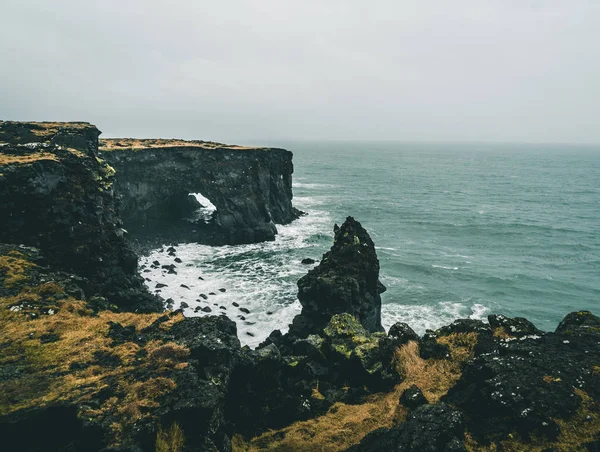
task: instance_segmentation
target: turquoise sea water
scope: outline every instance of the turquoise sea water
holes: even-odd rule
[[[557,145],[356,143],[287,143],[267,143],[294,151],[294,204],[310,214],[289,226],[279,227],[280,235],[275,243],[214,248],[197,245],[183,245],[178,253],[194,265],[175,277],[189,281],[199,271],[206,279],[193,288],[195,296],[176,289],[177,285],[162,295],[191,304],[185,314],[194,315],[196,292],[225,287],[228,292],[218,295],[218,306],[225,306],[227,315],[237,320],[241,341],[255,346],[274,328],[284,328],[300,309],[295,297],[297,279],[309,269],[298,262],[305,257],[319,258],[331,246],[333,224],[352,214],[367,229],[376,245],[381,267],[381,280],[389,289],[382,297],[384,327],[402,319],[422,333],[459,317],[484,318],[490,312],[527,317],[542,329],[552,330],[567,312],[584,309],[600,312],[600,148]],[[242,322],[231,304],[234,300],[252,310]],[[152,281],[167,278],[157,274]]]

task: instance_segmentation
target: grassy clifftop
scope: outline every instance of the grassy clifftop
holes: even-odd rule
[[[196,148],[210,150],[253,150],[266,149],[261,147],[244,146],[236,145],[229,145],[221,143],[208,141],[194,140],[166,139],[147,139],[125,138],[116,138],[112,139],[100,139],[100,151],[105,152],[120,150],[133,150],[154,149],[178,147],[183,147]]]

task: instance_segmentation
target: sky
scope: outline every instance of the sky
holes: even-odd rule
[[[486,141],[499,142],[600,143],[600,1],[596,0],[313,0],[117,0],[2,0],[0,15],[0,120],[83,120],[97,125],[105,137],[174,137],[239,143],[282,140]]]

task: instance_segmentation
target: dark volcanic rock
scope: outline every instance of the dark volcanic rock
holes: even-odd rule
[[[443,359],[449,357],[450,355],[449,347],[447,345],[438,343],[436,339],[437,335],[433,332],[429,331],[422,337],[419,348],[420,356],[424,359]]]
[[[388,336],[394,340],[396,346],[400,346],[405,344],[411,341],[419,341],[419,337],[409,325],[402,322],[398,322],[391,326],[389,331]]]
[[[540,335],[544,333],[538,329],[531,322],[524,318],[518,317],[514,318],[510,318],[503,315],[488,315],[489,326],[494,329],[498,328],[502,328],[507,335],[519,338],[531,335]]]
[[[216,143],[190,142],[174,142],[150,140],[137,140],[135,152],[125,140],[102,140],[101,154],[117,171],[115,189],[122,199],[122,216],[126,228],[139,239],[193,241],[210,244],[237,244],[273,240],[277,232],[275,224],[287,224],[299,216],[300,212],[292,207],[292,153],[283,149],[267,148],[239,148]],[[198,214],[201,205],[190,193],[202,193],[214,204],[216,210],[208,219]]]
[[[298,281],[298,297],[303,307],[301,314],[294,319],[290,332],[303,338],[312,333],[319,333],[334,314],[347,313],[355,316],[368,332],[383,331],[381,324],[381,306],[379,274],[379,263],[372,240],[362,226],[350,216],[341,227],[335,226],[334,244],[329,252],[324,255],[319,265]]]
[[[574,389],[583,391],[596,401],[600,396],[600,374],[594,370],[600,361],[599,334],[592,328],[577,329],[581,326],[595,324],[599,319],[588,312],[568,314],[559,327],[560,333],[547,333],[543,335],[523,335],[535,331],[528,322],[518,319],[516,324],[510,319],[502,320],[503,325],[524,325],[523,329],[515,327],[514,336],[496,340],[495,348],[481,354],[466,366],[461,378],[443,399],[465,412],[469,431],[480,441],[500,440],[515,432],[526,439],[533,435],[554,439],[560,431],[554,419],[569,419],[580,407],[583,399],[574,393]],[[575,334],[564,334],[570,330]]]
[[[92,292],[99,292],[113,303],[127,310],[150,311],[163,310],[160,300],[147,292],[142,279],[137,273],[137,257],[125,240],[113,193],[114,169],[98,158],[98,128],[86,123],[23,123],[0,121],[0,216],[2,223],[0,230],[0,242],[28,245],[41,249],[49,263],[57,269],[73,272],[90,280]]]
[[[600,340],[600,318],[587,311],[577,311],[569,314],[561,321],[556,330],[556,333],[566,336],[575,337],[598,337]]]
[[[315,260],[311,258],[306,258],[302,259],[301,263],[307,265],[314,264],[315,262]]]
[[[464,423],[461,413],[442,403],[422,406],[409,414],[406,421],[394,429],[381,428],[367,435],[359,445],[349,448],[348,452],[379,452],[383,451],[396,452],[461,452],[466,451],[463,443],[464,439]]]
[[[400,402],[406,407],[412,410],[428,403],[427,399],[426,399],[421,390],[414,384],[405,390],[402,394],[400,398]]]

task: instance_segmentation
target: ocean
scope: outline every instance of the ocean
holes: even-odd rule
[[[212,247],[188,243],[177,247],[178,275],[168,275],[158,269],[142,273],[152,291],[158,282],[168,285],[160,289],[160,296],[173,299],[175,308],[186,302],[185,315],[227,315],[237,322],[240,341],[254,348],[275,328],[284,331],[299,310],[296,281],[313,266],[300,264],[306,256],[318,260],[332,245],[334,223],[341,224],[347,216],[354,216],[367,230],[375,243],[381,267],[380,279],[388,289],[382,296],[382,321],[386,329],[399,320],[408,323],[419,335],[460,318],[485,319],[490,312],[525,317],[544,330],[553,330],[567,312],[587,309],[599,314],[600,290],[600,146],[485,144],[294,142],[261,143],[286,148],[294,153],[294,206],[309,214],[287,226],[278,225],[277,241],[250,245]],[[157,259],[163,264],[173,262],[162,247],[139,261],[143,266]],[[211,312],[195,311],[196,307],[211,308]]]

